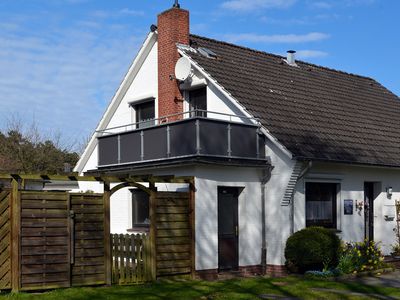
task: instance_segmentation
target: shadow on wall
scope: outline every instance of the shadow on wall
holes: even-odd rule
[[[218,243],[216,239],[215,233],[217,229],[217,204],[214,205],[213,200],[217,191],[210,189],[202,189],[203,197],[205,201],[195,203],[197,207],[202,206],[196,211],[206,212],[206,215],[200,215],[196,214],[196,223],[201,222],[195,226],[200,230],[196,230],[196,269],[213,269],[217,268],[218,261],[216,249]]]

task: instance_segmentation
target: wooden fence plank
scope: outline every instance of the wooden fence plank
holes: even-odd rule
[[[11,206],[12,213],[11,222],[11,283],[13,292],[17,292],[21,289],[20,282],[20,217],[21,219],[20,210],[20,201],[19,182],[13,178],[12,183]]]

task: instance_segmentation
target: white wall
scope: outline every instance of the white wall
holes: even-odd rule
[[[214,269],[218,268],[218,203],[217,194],[218,186],[243,187],[243,190],[239,197],[238,209],[239,211],[239,266],[258,265],[261,261],[261,244],[262,240],[261,229],[261,187],[260,180],[261,172],[253,169],[243,168],[237,168],[199,167],[196,171],[196,236],[196,270]]]
[[[285,261],[284,255],[284,251],[286,240],[290,234],[291,220],[291,211],[290,206],[282,206],[281,202],[282,200],[289,182],[295,162],[272,142],[268,140],[265,154],[271,158],[271,164],[273,167],[270,180],[266,183],[266,215],[267,255],[267,264],[274,265],[284,265]]]
[[[143,64],[122,100],[106,128],[109,128],[131,124],[135,122],[133,109],[128,105],[133,99],[137,99],[143,96],[145,97],[151,95],[155,96],[156,118],[158,115],[158,71],[157,64],[158,60],[157,55],[157,43],[155,43],[148,55]],[[131,127],[126,128],[129,130],[135,129]]]
[[[338,197],[338,229],[342,231],[340,235],[344,241],[362,241],[364,238],[364,210],[358,211],[354,208],[353,215],[344,215],[343,201],[346,199],[363,202],[364,198],[364,182],[379,182],[381,187],[377,197],[374,202],[374,235],[375,241],[380,241],[385,254],[390,254],[391,246],[395,241],[395,235],[393,229],[396,225],[395,220],[391,221],[385,220],[385,215],[390,215],[395,216],[395,201],[400,199],[400,170],[387,168],[367,167],[345,165],[316,163],[305,178],[298,183],[295,198],[295,209],[296,213],[295,218],[296,230],[299,230],[305,226],[305,211],[304,182],[308,180],[335,182],[339,183],[341,188]],[[386,187],[393,187],[393,196],[389,199],[386,193]]]

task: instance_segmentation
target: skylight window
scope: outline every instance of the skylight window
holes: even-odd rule
[[[211,50],[207,48],[201,47],[200,47],[197,49],[200,54],[208,58],[212,58],[214,59],[218,57],[216,53]]]

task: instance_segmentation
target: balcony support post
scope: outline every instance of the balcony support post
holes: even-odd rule
[[[171,153],[170,137],[170,129],[171,131],[169,124],[166,129],[167,133],[167,157],[170,157]]]
[[[143,129],[140,133],[141,141],[140,145],[141,147],[141,159],[143,162],[144,158],[144,134]]]
[[[231,133],[232,127],[231,129],[231,124],[228,124],[227,127],[227,137],[228,139],[227,143],[228,141],[227,153],[230,158],[232,156],[231,139]]]
[[[256,153],[258,159],[260,156],[259,146],[260,144],[259,129],[257,129],[256,132],[256,148],[257,146]]]
[[[117,149],[118,153],[118,157],[117,159],[119,165],[121,162],[121,137],[122,136],[118,135],[117,139],[118,151]]]
[[[196,126],[196,149],[197,155],[199,155],[201,150],[200,141],[200,123],[199,119],[197,119],[195,124]]]

